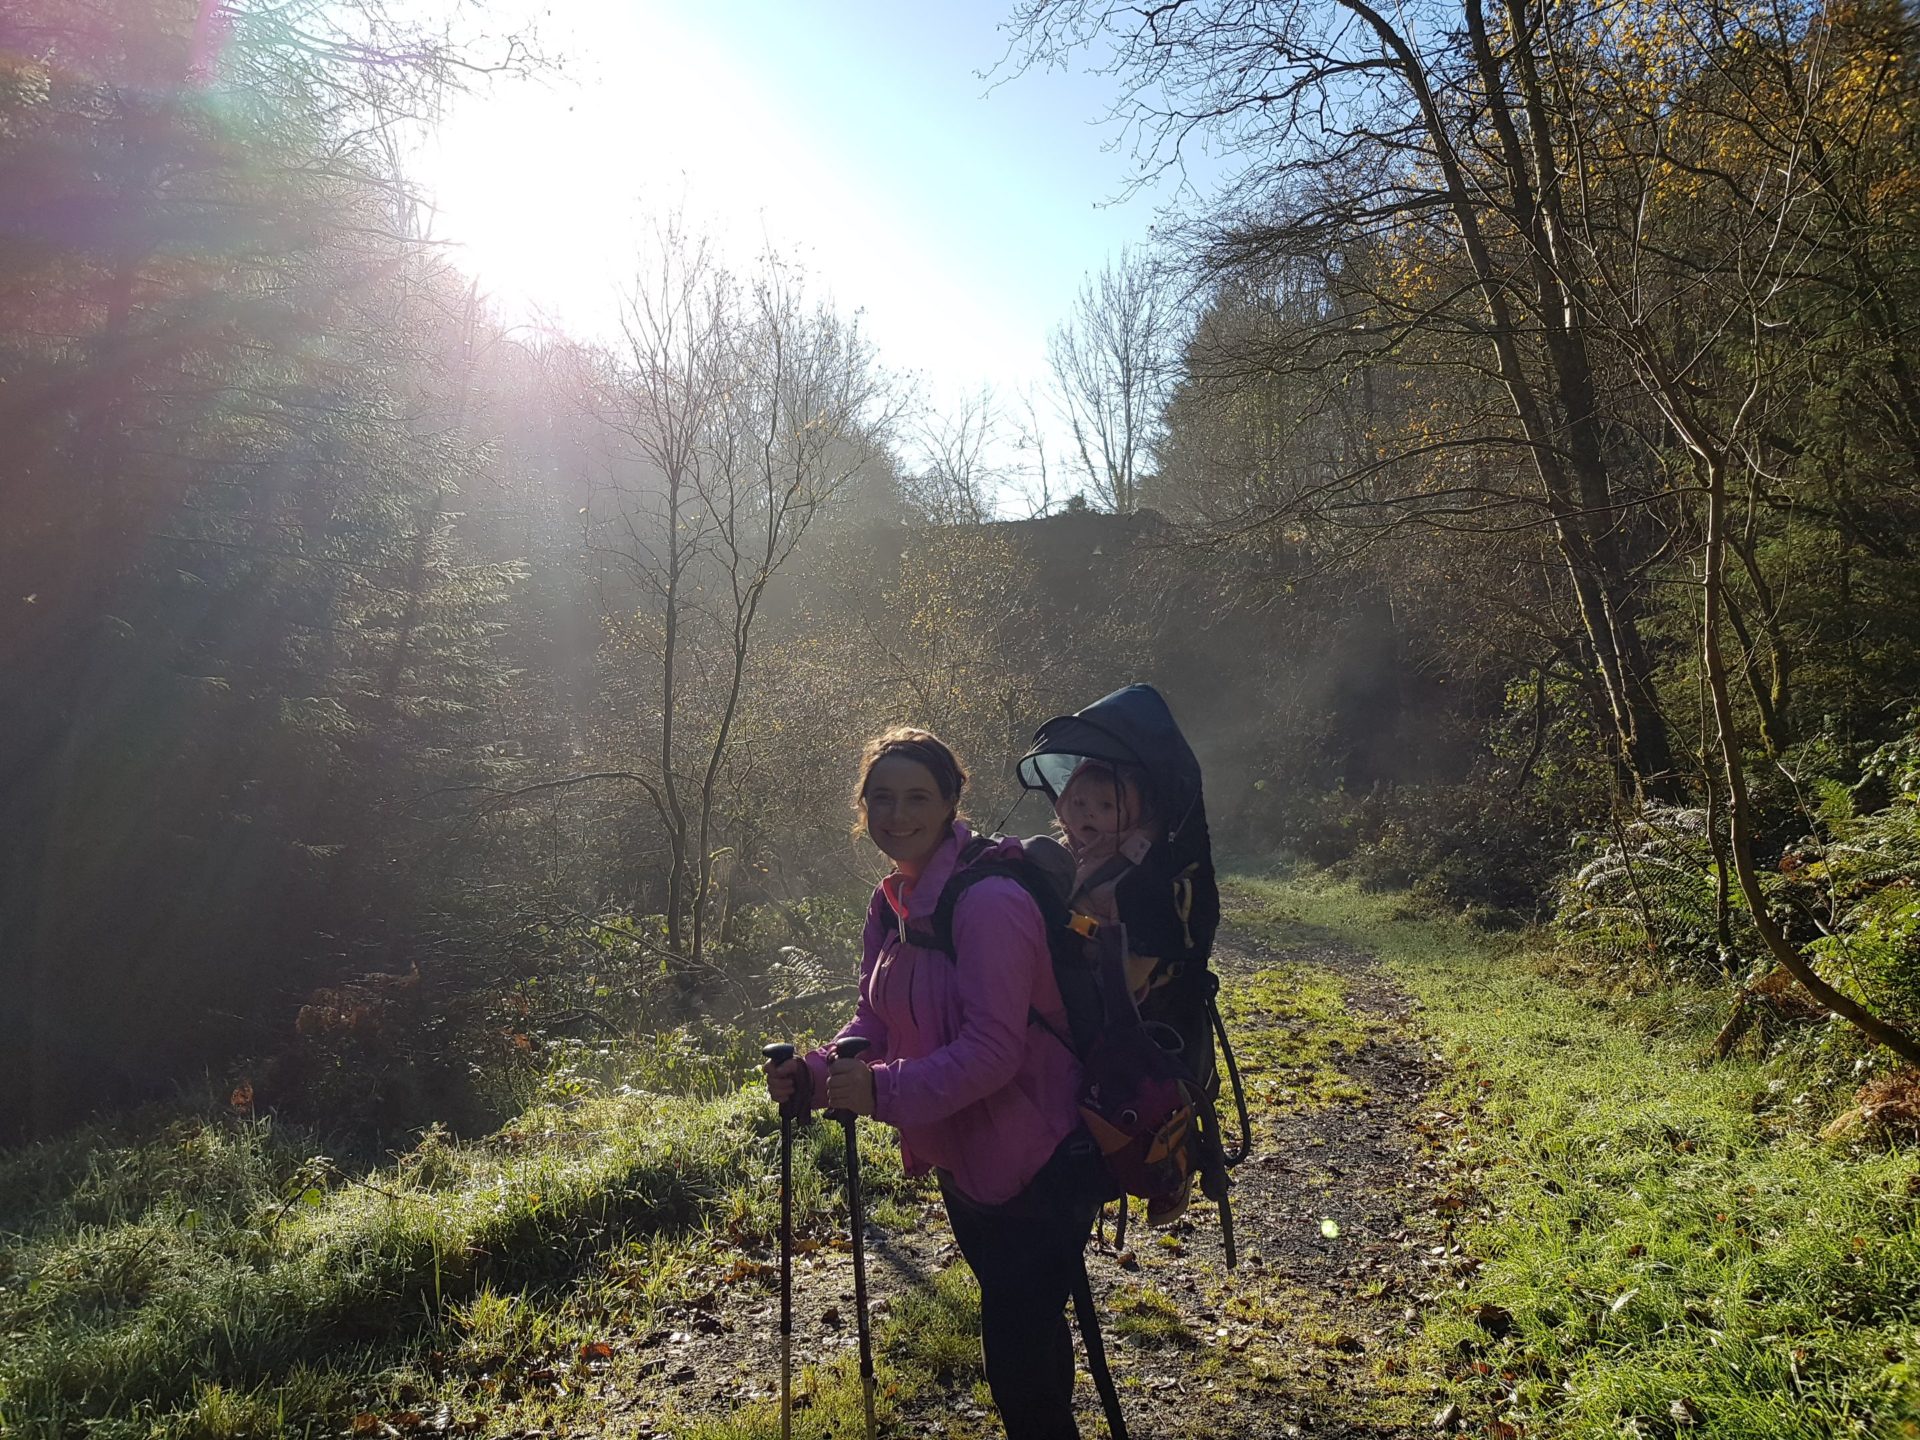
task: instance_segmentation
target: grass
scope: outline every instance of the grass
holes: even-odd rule
[[[450,1375],[486,1377],[463,1391],[477,1410],[519,1401],[511,1376],[574,1356],[616,1324],[642,1327],[659,1308],[687,1300],[698,1263],[770,1244],[777,1222],[775,1126],[762,1100],[744,1091],[714,1101],[620,1092],[536,1106],[484,1141],[460,1145],[433,1131],[390,1165],[349,1169],[314,1154],[315,1137],[265,1121],[224,1115],[150,1115],[11,1153],[0,1165],[0,1433],[11,1435],[278,1435],[335,1432],[358,1412],[404,1407]],[[812,1126],[796,1151],[796,1219],[803,1233],[833,1224],[845,1153],[837,1127]],[[924,1187],[903,1177],[893,1148],[869,1143],[863,1172],[878,1205],[900,1206]],[[743,1260],[742,1278],[763,1279],[765,1266]]]
[[[1115,1341],[1153,1349],[1171,1347],[1190,1348],[1200,1343],[1172,1299],[1150,1285],[1131,1284],[1122,1287],[1109,1299],[1108,1307],[1111,1317],[1102,1326]]]
[[[603,1428],[610,1395],[658,1394],[660,1354],[640,1342],[650,1330],[681,1325],[721,1284],[771,1285],[777,1129],[755,1087],[727,1095],[702,1071],[684,1096],[639,1090],[570,1065],[544,1100],[486,1139],[459,1143],[436,1129],[382,1164],[329,1159],[318,1135],[225,1112],[149,1112],[0,1157],[0,1434],[27,1436],[224,1437],[318,1435],[379,1428],[495,1434]],[[995,1431],[979,1365],[977,1293],[963,1264],[901,1294],[879,1333],[882,1413],[924,1401],[951,1415],[951,1434]],[[1236,1021],[1271,1032],[1252,1071],[1273,1104],[1319,1104],[1332,1085],[1335,1036],[1353,1039],[1338,990],[1303,969],[1235,994]],[[830,1242],[840,1227],[845,1140],[837,1126],[804,1129],[795,1152],[796,1210],[801,1235]],[[898,1231],[923,1225],[933,1189],[902,1174],[896,1149],[868,1135],[862,1170],[874,1223]],[[857,1377],[844,1359],[806,1372],[800,1435],[846,1433],[860,1411]],[[723,1415],[679,1415],[665,1398],[660,1422],[712,1440],[778,1433],[773,1405],[747,1402]],[[1176,1337],[1180,1326],[1124,1298],[1113,1320],[1124,1335]]]
[[[1324,1294],[1274,1269],[1224,1274],[1140,1236],[1135,1282],[1114,1293],[1106,1323],[1117,1366],[1134,1387],[1177,1371],[1198,1397],[1189,1428],[1214,1434],[1224,1404],[1405,1428],[1457,1403],[1468,1433],[1491,1437],[1920,1437],[1920,1158],[1909,1151],[1835,1148],[1815,1138],[1835,1061],[1794,1051],[1702,1062],[1719,1010],[1704,993],[1609,999],[1548,976],[1530,943],[1402,913],[1394,899],[1295,878],[1233,881],[1227,899],[1237,928],[1276,952],[1268,969],[1231,982],[1222,996],[1261,1128],[1361,1095],[1340,1059],[1394,1028],[1349,1006],[1338,978],[1288,951],[1334,938],[1376,952],[1421,1006],[1415,1020],[1448,1072],[1417,1125],[1436,1176],[1421,1319],[1359,1346]],[[777,1406],[748,1394],[722,1413],[676,1413],[649,1333],[694,1324],[731,1285],[769,1293],[777,1131],[753,1092],[674,1096],[581,1077],[484,1140],[457,1142],[436,1130],[382,1163],[330,1161],[316,1135],[235,1115],[149,1112],[0,1157],[0,1434],[201,1439],[380,1432],[383,1420],[404,1433],[633,1433],[620,1397],[653,1396],[656,1429],[700,1440],[763,1440],[778,1433]],[[977,1291],[958,1263],[898,1294],[878,1333],[880,1415],[933,1414],[960,1440],[998,1433],[979,1368]],[[844,1139],[836,1126],[803,1131],[794,1166],[800,1233],[821,1244],[839,1234]],[[802,1371],[796,1435],[858,1434],[861,1394],[851,1356]],[[874,1222],[899,1232],[926,1224],[931,1187],[902,1175],[895,1149],[869,1134],[862,1167]],[[1197,1323],[1171,1298],[1183,1284],[1203,1298]]]
[[[1794,1054],[1706,1063],[1713,1012],[1683,1005],[1628,1010],[1548,979],[1520,941],[1494,942],[1455,923],[1407,917],[1391,899],[1328,885],[1242,881],[1235,888],[1246,917],[1278,940],[1330,933],[1377,952],[1422,1005],[1422,1021],[1453,1067],[1439,1102],[1449,1123],[1433,1133],[1449,1179],[1444,1223],[1461,1245],[1462,1290],[1441,1290],[1410,1360],[1444,1386],[1471,1424],[1495,1435],[1761,1437],[1920,1436],[1920,1156],[1909,1150],[1838,1150],[1819,1141],[1789,1100],[1807,1081]]]
[[[1221,1015],[1233,1037],[1257,1037],[1257,1044],[1236,1038],[1235,1055],[1250,1100],[1275,1113],[1299,1113],[1366,1098],[1365,1088],[1343,1072],[1338,1063],[1343,1052],[1355,1049],[1386,1027],[1352,1010],[1336,977],[1323,970],[1284,962],[1237,979],[1220,993]]]
[[[997,1433],[984,1383],[979,1342],[979,1296],[973,1277],[962,1263],[941,1270],[931,1284],[906,1291],[876,1334],[876,1417],[885,1426],[902,1405],[938,1392],[947,1413],[942,1433],[963,1440],[983,1439]],[[800,1440],[823,1440],[861,1434],[864,1417],[857,1362],[850,1355],[826,1368],[809,1367],[797,1380],[796,1395],[805,1399],[795,1415],[793,1433]],[[687,1440],[772,1440],[780,1434],[777,1404],[767,1401],[720,1416],[675,1418]]]

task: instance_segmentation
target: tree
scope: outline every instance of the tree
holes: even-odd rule
[[[389,944],[419,916],[423,891],[395,861],[410,837],[404,824],[366,826],[368,812],[394,817],[397,796],[469,763],[471,728],[504,678],[491,655],[496,603],[515,572],[464,552],[444,500],[484,457],[452,415],[462,367],[434,345],[474,333],[469,298],[408,229],[383,131],[468,62],[445,43],[384,23],[376,6],[295,8],[112,4],[14,7],[0,23],[0,46],[10,57],[0,95],[9,237],[0,258],[0,440],[9,455],[9,520],[0,541],[11,596],[0,621],[0,981],[26,1001],[7,1015],[26,1083],[8,1090],[0,1124],[46,1129],[109,1094],[136,1095],[260,1035],[288,995]]]
[[[1083,281],[1068,319],[1053,331],[1049,343],[1049,360],[1058,400],[1074,438],[1076,451],[1092,497],[1114,513],[1129,514],[1140,506],[1141,465],[1150,457],[1168,379],[1177,315],[1167,277],[1143,257],[1125,251]]]
[[[1182,147],[1200,133],[1244,166],[1219,203],[1181,236],[1202,277],[1272,276],[1324,264],[1331,293],[1311,324],[1288,331],[1288,350],[1246,357],[1247,363],[1339,383],[1412,336],[1439,342],[1428,361],[1464,382],[1434,428],[1389,447],[1309,492],[1314,503],[1377,504],[1409,515],[1503,512],[1496,523],[1536,523],[1553,536],[1623,773],[1634,785],[1675,786],[1668,730],[1653,690],[1654,664],[1641,632],[1649,564],[1661,551],[1663,478],[1607,403],[1610,382],[1587,341],[1585,310],[1548,257],[1565,238],[1560,179],[1569,168],[1551,129],[1519,126],[1495,73],[1480,1],[1383,13],[1361,0],[1338,0],[1325,7],[1276,7],[1249,0],[1183,0],[1148,11],[1125,11],[1087,0],[1030,0],[1014,13],[1024,63],[1042,62],[1105,37],[1123,90],[1115,111],[1130,123],[1148,167],[1177,164]],[[1431,485],[1418,478],[1428,460],[1468,451],[1505,460],[1460,484],[1444,473]],[[1544,40],[1537,26],[1518,24],[1511,64],[1532,65]],[[1380,494],[1373,483],[1386,470],[1411,476],[1396,494]],[[1397,282],[1409,266],[1426,272],[1412,294]],[[1282,526],[1298,506],[1290,503],[1267,517]]]
[[[907,437],[913,456],[901,488],[925,519],[941,525],[979,525],[993,517],[997,491],[1008,477],[990,454],[1001,441],[1006,423],[990,387],[984,387],[976,394],[963,397],[950,407],[918,416]]]
[[[628,296],[625,354],[606,368],[599,393],[608,430],[629,452],[611,457],[605,485],[587,514],[590,551],[624,583],[603,592],[618,773],[639,786],[667,845],[666,946],[689,975],[705,966],[718,829],[740,711],[770,588],[835,495],[864,471],[882,462],[892,415],[888,385],[858,327],[809,300],[797,272],[769,256],[744,280],[718,263],[708,246],[669,224],[649,277]],[[631,658],[645,655],[653,668],[644,680]]]
[[[1823,1005],[1911,1063],[1920,1063],[1920,1037],[1906,1033],[1821,975],[1772,910],[1755,862],[1757,825],[1734,686],[1745,679],[1766,753],[1779,758],[1786,671],[1791,664],[1757,543],[1757,517],[1777,487],[1788,435],[1806,394],[1802,294],[1836,271],[1855,279],[1871,245],[1825,162],[1834,126],[1906,129],[1920,97],[1904,67],[1886,63],[1907,32],[1828,13],[1755,12],[1745,5],[1693,3],[1643,10],[1612,42],[1629,63],[1604,64],[1563,39],[1547,77],[1518,76],[1530,109],[1580,134],[1577,202],[1567,206],[1578,245],[1554,262],[1571,270],[1591,324],[1625,355],[1689,461],[1702,519],[1698,558],[1700,662],[1726,795],[1731,859],[1739,889],[1768,956]],[[1735,556],[1774,661],[1771,684],[1761,675],[1758,648],[1733,599]],[[1895,373],[1906,366],[1905,344],[1897,346]],[[1869,316],[1883,303],[1869,291]]]

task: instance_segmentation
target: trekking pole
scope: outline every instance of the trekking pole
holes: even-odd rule
[[[857,1118],[850,1110],[836,1113],[845,1128],[847,1151],[847,1182],[854,1264],[855,1298],[859,1346],[859,1362],[862,1386],[867,1440],[874,1440],[876,1429],[874,1405],[875,1389],[864,1259],[864,1222],[856,1128]],[[835,1058],[855,1059],[869,1047],[868,1038],[850,1036],[835,1042]]]
[[[781,1354],[781,1440],[791,1440],[792,1400],[792,1297],[791,1274],[792,1246],[792,1175],[791,1170],[794,1109],[800,1096],[797,1089],[793,1098],[781,1106],[780,1192],[781,1206],[780,1239],[780,1276],[781,1296],[780,1319]],[[789,1043],[770,1043],[762,1047],[762,1055],[777,1069],[795,1057],[795,1046]]]

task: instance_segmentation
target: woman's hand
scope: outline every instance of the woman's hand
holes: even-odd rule
[[[784,1108],[790,1104],[808,1078],[805,1072],[805,1061],[796,1057],[776,1066],[770,1061],[763,1063],[763,1072],[765,1076],[769,1095],[776,1104]]]
[[[843,1110],[857,1115],[870,1117],[874,1114],[875,1088],[872,1070],[863,1060],[852,1058],[834,1059],[829,1065],[826,1092],[826,1105],[831,1110]]]

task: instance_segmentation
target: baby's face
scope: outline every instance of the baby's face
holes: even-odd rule
[[[1138,812],[1126,787],[1105,774],[1082,777],[1070,784],[1062,796],[1060,808],[1062,822],[1073,841],[1083,846],[1117,835],[1133,821],[1128,811]]]

